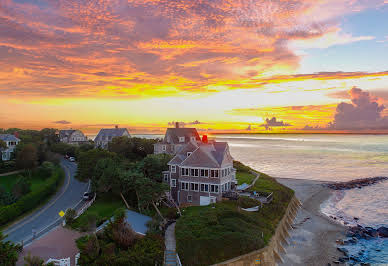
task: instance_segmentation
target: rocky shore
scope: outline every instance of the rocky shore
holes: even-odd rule
[[[349,264],[356,264],[360,263],[362,265],[370,265],[370,264],[362,262],[362,257],[366,250],[361,250],[355,255],[350,255],[348,249],[340,246],[353,245],[357,244],[360,239],[364,239],[368,240],[380,237],[384,238],[388,238],[388,227],[380,227],[376,229],[371,227],[364,227],[360,225],[356,226],[349,226],[347,230],[345,239],[339,239],[335,242],[341,247],[337,247],[337,250],[342,253],[343,256],[339,257],[340,258],[332,263],[338,264],[342,263],[349,262]]]
[[[357,179],[346,182],[342,182],[328,183],[327,185],[330,189],[337,190],[345,190],[357,188],[361,188],[367,186],[369,186],[375,184],[379,182],[388,180],[388,177],[374,177],[370,178],[367,178]]]

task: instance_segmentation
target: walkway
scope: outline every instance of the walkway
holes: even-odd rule
[[[0,177],[5,176],[11,175],[23,172],[23,170],[17,170],[15,171],[8,172],[6,173],[0,174]]]
[[[176,246],[175,231],[175,227],[176,223],[175,222],[173,223],[167,227],[165,234],[165,252],[164,265],[169,266],[177,266],[178,264],[177,259]]]

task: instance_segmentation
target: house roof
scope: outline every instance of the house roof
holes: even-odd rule
[[[70,129],[72,130],[61,130],[59,131],[59,135],[60,139],[67,137],[68,137],[76,131],[77,130]]]
[[[5,141],[3,142],[8,141],[16,142],[20,141],[20,139],[11,134],[0,134],[0,140]]]
[[[179,137],[185,137],[185,143],[189,142],[191,137],[195,137],[197,141],[201,141],[201,139],[196,129],[194,128],[168,128],[166,132],[165,137],[162,143],[166,143],[177,144],[182,142],[179,142]]]
[[[105,137],[108,137],[109,139],[109,140],[115,137],[119,137],[124,135],[125,132],[127,132],[130,137],[130,135],[126,128],[109,128],[107,129],[101,129],[95,139],[95,141],[99,141],[106,140]]]
[[[168,164],[170,164],[175,165],[180,164],[185,160],[187,156],[187,152],[194,152],[198,147],[198,145],[193,143],[194,142],[190,142],[182,148],[173,158]]]
[[[233,159],[230,155],[227,142],[220,142],[202,143],[202,142],[198,144],[197,149],[193,150],[192,147],[196,145],[191,143],[187,144],[185,148],[184,148],[179,152],[176,155],[168,164],[177,164],[181,166],[192,167],[196,167],[217,168],[221,167],[226,163],[233,163]],[[187,152],[192,151],[191,155],[187,157]]]

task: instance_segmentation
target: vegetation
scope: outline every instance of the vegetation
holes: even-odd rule
[[[137,161],[141,160],[147,156],[148,154],[152,154],[154,149],[153,145],[159,140],[154,139],[150,139],[133,137],[129,138],[124,136],[122,137],[117,137],[112,139],[108,146],[108,150],[115,153],[120,156],[129,160],[133,161]]]
[[[148,234],[144,237],[138,236],[125,221],[125,213],[123,209],[119,209],[115,215],[114,221],[107,225],[107,226],[102,233],[87,235],[80,238],[76,241],[78,247],[80,251],[79,265],[151,265],[162,265],[163,261],[164,247],[164,242],[162,236]]]
[[[45,180],[37,186],[31,185],[31,191],[25,195],[21,196],[17,201],[9,205],[0,207],[0,226],[4,225],[9,222],[12,221],[24,213],[36,207],[42,203],[46,201],[49,196],[56,192],[58,186],[62,183],[64,176],[64,172],[60,167],[56,166],[53,172],[50,177]],[[31,180],[35,180],[32,175]]]
[[[0,233],[0,265],[8,266],[12,266],[15,265],[18,259],[18,256],[22,249],[21,245],[15,244],[9,241],[4,241],[4,240],[6,236],[1,232]]]
[[[105,193],[96,199],[92,206],[87,209],[80,217],[70,224],[71,228],[82,231],[89,231],[89,223],[88,219],[91,215],[95,216],[95,220],[96,226],[100,225],[105,221],[112,217],[117,209],[124,207],[124,205],[121,198],[108,193]]]
[[[245,198],[238,201],[225,201],[209,206],[205,206],[189,207],[184,209],[182,217],[178,219],[176,227],[177,250],[183,265],[207,265],[221,262],[250,252],[264,247],[269,242],[285,212],[293,195],[292,190],[278,183],[275,179],[264,174],[260,174],[262,175],[251,189],[259,192],[274,192],[274,198],[272,202],[263,206],[258,212],[246,212],[241,210],[240,207],[251,207],[259,204]],[[248,173],[251,169],[238,162],[234,164],[238,171]]]

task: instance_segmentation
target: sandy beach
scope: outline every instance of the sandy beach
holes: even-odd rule
[[[304,204],[299,211],[294,224],[294,229],[290,231],[290,237],[288,240],[289,244],[284,246],[286,253],[282,255],[283,263],[279,265],[327,265],[338,259],[342,254],[336,250],[335,241],[344,237],[345,227],[332,221],[320,212],[320,205],[328,199],[333,191],[324,186],[325,182],[307,180],[293,179],[287,179],[277,178],[279,182],[291,188],[295,191],[297,198]]]

